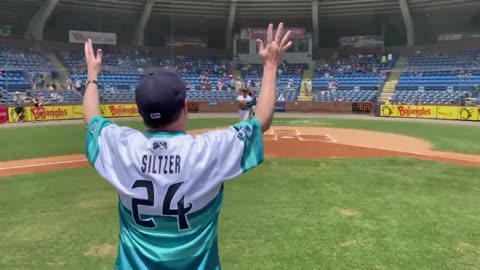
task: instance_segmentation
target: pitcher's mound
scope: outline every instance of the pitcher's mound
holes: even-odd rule
[[[378,157],[397,156],[410,157],[455,163],[465,165],[480,166],[480,156],[445,152],[432,151],[430,144],[422,140],[412,137],[388,133],[360,130],[317,127],[274,126],[264,134],[264,149],[266,156],[278,158],[357,158]],[[191,133],[194,134],[200,134],[207,130],[198,130]]]

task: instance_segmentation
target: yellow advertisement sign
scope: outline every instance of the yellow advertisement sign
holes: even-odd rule
[[[479,114],[478,112],[479,108],[475,107],[458,107],[458,120],[476,121],[479,120]]]
[[[8,121],[9,123],[13,123],[17,122],[18,116],[14,108],[13,107],[9,107],[8,110]],[[25,107],[23,113],[24,117],[23,121],[26,122],[32,121],[31,107]]]
[[[397,105],[382,105],[380,109],[380,116],[385,117],[397,117],[399,116],[398,107]]]
[[[103,117],[135,117],[140,116],[138,112],[138,110],[136,104],[110,104],[108,105],[101,105],[101,112]]]
[[[80,105],[69,105],[67,106],[44,106],[39,108],[31,107],[25,107],[24,110],[25,122],[33,121],[34,117],[38,121],[60,120],[75,119],[83,119],[83,107]],[[136,104],[110,104],[108,105],[100,105],[101,113],[102,117],[135,117],[140,116]],[[17,115],[14,108],[8,108],[9,123],[17,122]]]
[[[72,119],[73,117],[72,106],[44,106],[36,108],[34,107],[30,109],[31,113],[34,119],[39,121],[54,120],[65,120]]]
[[[441,119],[459,120],[472,121],[478,121],[480,116],[479,113],[479,108],[475,107],[442,106],[427,106],[419,105],[421,106],[401,105],[382,105],[381,108],[380,116],[385,117],[393,117],[416,118]]]
[[[436,118],[437,114],[437,106],[425,106],[421,105],[419,106],[415,106],[413,113],[414,113],[416,118],[427,118],[432,119]],[[401,111],[400,109],[399,107],[399,111]]]
[[[72,108],[72,118],[75,119],[82,119],[83,117],[83,106],[79,105],[73,105]]]
[[[437,109],[437,117],[438,119],[442,119],[457,120],[458,118],[458,109],[457,107],[449,106],[438,106]]]

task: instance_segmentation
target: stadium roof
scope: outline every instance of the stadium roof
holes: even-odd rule
[[[276,17],[286,18],[311,16],[312,0],[237,0],[236,17],[241,18],[264,16],[271,18]],[[163,15],[211,17],[228,17],[230,0],[156,0],[152,11],[152,15]],[[364,15],[384,13],[400,13],[399,0],[319,0],[319,17],[326,16]],[[132,12],[138,13],[142,11],[145,0],[60,0],[56,8],[94,9],[103,11]],[[412,12],[465,7],[480,7],[480,0],[407,0]],[[18,6],[23,6],[27,9],[39,6],[44,0],[1,0],[0,6],[1,12],[0,17],[10,10],[18,11]]]

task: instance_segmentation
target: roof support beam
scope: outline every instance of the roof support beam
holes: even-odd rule
[[[143,11],[141,15],[138,20],[136,28],[134,35],[133,44],[134,46],[143,47],[144,45],[144,35],[147,23],[150,17],[155,0],[146,0],[145,3]]]
[[[312,0],[312,18],[313,34],[312,32],[313,40],[313,49],[318,49],[319,47],[319,19],[318,12],[319,8],[318,3],[319,0]]]
[[[412,18],[410,9],[407,0],[399,0],[399,4],[401,11],[402,16],[405,24],[407,37],[407,46],[414,46],[415,42],[414,39],[415,39],[415,35],[414,30],[415,32],[413,20]]]
[[[56,6],[60,0],[46,0],[40,8],[39,8],[30,21],[26,32],[24,38],[28,40],[43,40],[44,27],[47,20]]]
[[[233,47],[233,30],[235,19],[236,14],[237,0],[230,0],[230,4],[229,15],[226,32],[226,48],[227,50],[231,50]]]

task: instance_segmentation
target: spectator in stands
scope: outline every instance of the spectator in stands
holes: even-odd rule
[[[75,89],[80,92],[82,89],[82,80],[79,78],[78,78],[75,83]]]
[[[35,123],[40,117],[40,113],[43,109],[43,106],[46,102],[44,98],[43,93],[38,93],[37,96],[32,98],[32,103],[34,106],[35,107],[31,109],[32,115],[32,122]]]
[[[234,83],[235,89],[235,90],[237,93],[241,90],[242,86],[242,81],[240,77],[237,77],[237,78]]]
[[[381,77],[382,75],[383,79],[386,79],[388,74],[387,75],[387,71],[386,70],[382,70],[381,73]]]
[[[277,101],[281,102],[285,102],[285,99],[282,92],[279,97],[278,96]]]
[[[289,79],[287,84],[287,88],[289,89],[293,88],[294,84],[293,86],[293,79]]]
[[[207,90],[211,90],[211,81],[208,79],[206,79],[205,84],[205,89]]]
[[[191,90],[192,86],[189,82],[187,82],[186,87],[187,90]]]
[[[72,81],[71,77],[68,77],[66,81],[66,86],[67,90],[71,90],[72,88]]]
[[[224,84],[223,82],[223,78],[218,78],[217,83],[217,90],[219,90],[219,91],[223,89]]]

